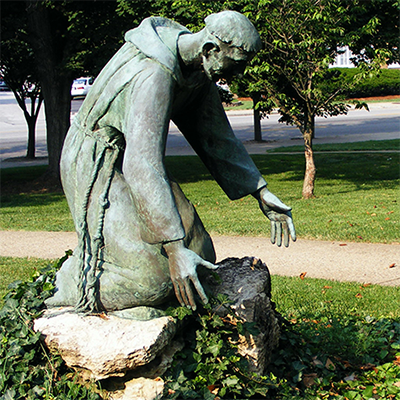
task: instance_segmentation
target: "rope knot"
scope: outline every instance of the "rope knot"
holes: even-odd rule
[[[108,207],[109,207],[109,201],[107,197],[105,196],[100,196],[98,201],[101,208],[102,207],[104,209]]]

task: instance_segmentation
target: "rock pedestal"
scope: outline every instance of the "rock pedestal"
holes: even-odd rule
[[[71,312],[62,313],[62,309],[52,309],[41,318],[35,321],[34,329],[45,335],[45,342],[50,349],[58,350],[68,366],[88,370],[90,378],[97,380],[105,379],[111,376],[124,376],[126,372],[150,363],[170,343],[176,332],[176,326],[173,317],[163,317],[148,321],[135,321],[101,314],[84,316]]]
[[[109,398],[114,400],[137,399],[153,400],[161,398],[163,389],[163,381],[159,378],[169,367],[175,352],[182,349],[183,344],[175,339],[178,323],[171,317],[165,316],[146,321],[133,320],[105,314],[82,316],[73,312],[72,308],[57,308],[47,310],[43,317],[35,321],[34,329],[41,332],[49,349],[60,353],[67,365],[78,370],[86,378],[102,380],[113,378],[112,382],[108,379]],[[223,317],[230,316],[244,323],[252,323],[256,329],[240,334],[239,353],[248,360],[250,371],[262,374],[272,352],[279,340],[280,325],[271,298],[271,286],[269,272],[267,266],[257,259],[247,257],[242,259],[230,258],[220,263],[216,272],[220,279],[208,275],[203,282],[212,296],[226,295],[232,303],[229,310],[223,308],[215,309],[216,313]]]
[[[82,316],[72,312],[71,308],[59,308],[48,310],[43,317],[35,321],[34,329],[44,335],[46,344],[51,351],[58,352],[69,367],[76,369],[84,379],[104,380],[102,385],[108,388],[108,400],[156,400],[162,397],[164,382],[159,378],[168,368],[176,351],[180,350],[183,344],[173,340],[177,326],[174,319],[166,316],[147,321],[140,321],[120,318],[103,314],[98,315]]]

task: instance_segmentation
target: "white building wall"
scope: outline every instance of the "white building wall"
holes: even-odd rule
[[[330,64],[330,68],[354,68],[355,66],[350,60],[353,56],[353,54],[348,47],[348,46],[339,49],[343,51],[343,53],[337,55],[334,63]],[[388,65],[388,68],[400,68],[400,64],[396,63]]]

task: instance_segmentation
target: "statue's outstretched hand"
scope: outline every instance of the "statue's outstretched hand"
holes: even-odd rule
[[[180,241],[171,242],[164,244],[164,248],[168,256],[170,273],[176,296],[180,304],[189,308],[196,309],[196,305],[191,284],[191,282],[205,305],[209,301],[200,282],[195,268],[199,265],[202,265],[210,269],[217,269],[218,267],[211,263],[202,259],[202,258],[192,251],[184,246],[183,241],[179,240]]]
[[[273,194],[265,187],[258,192],[253,196],[258,199],[260,208],[264,214],[271,222],[271,240],[272,244],[276,244],[280,247],[282,243],[282,233],[284,240],[284,246],[288,248],[290,236],[293,242],[296,241],[296,235],[291,212],[291,208],[287,206],[277,197]]]

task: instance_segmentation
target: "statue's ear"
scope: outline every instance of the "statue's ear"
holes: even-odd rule
[[[212,50],[219,51],[219,46],[213,41],[207,41],[207,42],[203,44],[202,51],[203,56],[208,57],[210,53]]]

